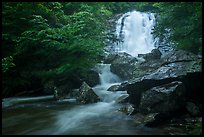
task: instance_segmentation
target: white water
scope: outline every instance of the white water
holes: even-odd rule
[[[118,76],[114,74],[110,71],[110,65],[112,64],[98,64],[98,68],[100,79],[100,84],[96,86],[93,88],[96,94],[105,102],[112,102],[116,101],[117,103],[117,99],[123,97],[125,98],[129,96],[128,95],[126,91],[122,91],[112,92],[106,90],[113,85],[116,85],[121,83],[122,82]]]
[[[53,134],[74,134],[75,131],[79,134],[81,134],[86,133],[91,134],[91,129],[95,123],[96,124],[103,123],[102,121],[108,118],[115,117],[117,117],[117,113],[121,113],[117,111],[121,106],[121,105],[117,103],[117,99],[120,98],[120,100],[128,97],[128,95],[126,91],[122,91],[112,92],[106,90],[112,85],[117,84],[121,82],[120,78],[116,75],[111,72],[110,69],[110,64],[98,64],[98,70],[100,78],[100,84],[94,87],[93,88],[94,92],[100,97],[102,101],[96,103],[79,106],[67,111],[61,112],[57,116],[57,121],[55,126],[56,132]]]
[[[153,28],[155,24],[155,17],[153,13],[144,13],[136,11],[132,11],[134,12],[129,12],[125,14],[117,21],[116,31],[116,35],[120,40],[121,38],[123,42],[118,43],[115,48],[117,52],[125,52],[135,57],[137,57],[138,54],[143,54],[151,52],[151,50],[155,48],[158,42],[158,39],[154,39],[152,34],[151,33]]]

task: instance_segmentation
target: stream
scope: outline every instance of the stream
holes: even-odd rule
[[[116,92],[107,91],[107,88],[114,84],[118,84],[120,80],[117,76],[110,71],[110,64],[99,64],[99,69],[100,79],[101,83],[93,88],[95,93],[101,98],[101,101],[96,103],[81,105],[75,103],[75,99],[54,100],[53,96],[35,97],[30,97],[8,98],[3,100],[2,119],[2,134],[11,135],[145,135],[170,134],[169,129],[157,128],[151,128],[136,124],[133,117],[126,114],[117,110],[127,104],[123,103],[118,103],[118,101],[125,99],[129,95],[125,92],[118,91]]]
[[[53,100],[54,101],[44,101],[40,103],[35,103],[23,104],[12,107],[8,109],[3,109],[2,114],[2,134],[11,135],[54,135],[58,134],[63,135],[123,135],[153,134],[167,134],[163,130],[156,128],[150,128],[142,126],[135,126],[135,125],[131,117],[128,116],[121,112],[116,111],[119,105],[112,103],[99,102],[97,103],[85,105],[75,105],[67,103],[57,103]]]

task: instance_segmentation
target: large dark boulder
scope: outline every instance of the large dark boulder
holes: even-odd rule
[[[134,66],[134,69],[132,73],[132,77],[134,78],[138,78],[148,74],[150,74],[160,67],[161,67],[164,62],[160,59],[162,54],[161,53],[158,49],[154,49],[150,52],[152,53],[142,54],[138,54],[138,57],[141,57],[145,59],[145,61],[139,63]]]
[[[79,91],[76,97],[76,101],[81,104],[85,104],[98,102],[100,99],[95,93],[91,87],[85,82],[83,82],[81,88],[80,86]]]
[[[201,113],[199,107],[197,106],[192,102],[188,102],[186,103],[186,107],[187,111],[191,114],[189,115],[196,116],[201,116]]]
[[[198,72],[202,72],[202,67],[201,69],[202,64],[202,60],[197,57],[197,55],[181,50],[173,50],[167,54],[159,60],[150,60],[143,63],[140,66],[137,70],[138,71],[143,70],[143,72],[145,68],[148,68],[150,70],[147,74],[146,72],[145,78],[150,79],[155,79],[171,78],[183,75],[186,75],[187,73]],[[138,78],[137,77],[133,77],[136,78]],[[135,74],[133,75],[135,76]]]
[[[142,54],[138,54],[138,57],[142,57],[147,61],[151,60],[160,59],[162,54],[159,49],[154,49],[150,52],[152,53]]]
[[[143,77],[144,76],[152,73],[157,69],[162,66],[163,62],[161,60],[157,59],[152,59],[154,60],[146,60],[142,62],[140,62],[136,64],[135,64],[132,74],[132,79],[139,78]]]
[[[143,54],[138,55],[143,58],[134,57],[126,53],[116,53],[106,54],[106,56],[104,58],[104,63],[109,64],[111,64],[111,71],[117,75],[124,80],[133,79],[131,78],[141,77],[147,74],[149,74],[153,72],[153,71],[157,69],[163,64],[162,60],[160,60],[161,54],[161,52],[157,49],[153,49],[151,53]]]
[[[82,76],[80,76],[82,80],[86,82],[86,83],[92,87],[95,86],[100,83],[100,80],[98,72],[94,70],[89,70],[87,71],[82,74],[80,75]]]
[[[158,113],[147,113],[149,114],[136,113],[133,117],[134,120],[133,121],[136,125],[140,125],[142,124],[148,127],[153,127],[157,126],[161,124],[169,118],[170,117],[164,114]]]
[[[52,87],[56,88],[54,90],[54,94],[55,94],[57,98],[55,99],[63,99],[67,97],[70,93],[72,90],[73,89],[79,88],[81,85],[83,81],[80,78],[77,74],[79,73],[76,73],[78,72],[74,73],[70,75],[66,76],[67,75],[63,76],[58,76],[57,78],[53,80],[54,82],[52,86]]]
[[[143,60],[139,58],[132,57],[132,56],[126,53],[118,53],[108,54],[104,60],[104,63],[111,64],[111,71],[120,77],[124,80],[125,80],[142,77],[142,76],[147,75],[152,73],[159,68],[166,65],[173,63],[177,63],[182,62],[185,66],[185,62],[189,68],[184,68],[187,69],[191,69],[190,71],[196,70],[198,68],[193,68],[199,66],[197,65],[193,65],[199,62],[201,62],[195,54],[187,52],[183,50],[172,50],[170,51],[161,58],[161,52],[157,49],[153,49],[150,53],[144,54],[140,54],[137,56],[142,57],[146,60]]]
[[[175,81],[173,82],[159,86],[154,87],[142,93],[141,99],[139,107],[140,112],[145,113],[143,114],[154,113],[160,113],[169,114],[176,111],[185,106],[185,88],[183,83],[179,81]]]
[[[117,89],[122,90],[126,90],[129,95],[129,99],[128,97],[130,103],[134,104],[135,107],[138,107],[140,102],[141,96],[142,93],[147,90],[153,87],[161,85],[173,81],[173,79],[164,79],[160,80],[154,79],[147,79],[137,78],[137,79],[124,83],[122,83],[120,88]]]
[[[135,64],[139,62],[138,61],[137,58],[133,57],[130,55],[126,53],[112,53],[114,54],[110,54],[105,58],[104,63],[107,64],[111,64],[111,68],[110,66],[111,72],[112,72],[117,75],[122,79],[124,80],[132,78],[132,73],[134,69]]]
[[[137,107],[139,105],[141,97],[141,93],[153,87],[169,83],[173,81],[182,81],[184,84],[186,88],[186,98],[190,100],[193,96],[193,100],[199,100],[201,103],[199,95],[200,96],[202,92],[202,60],[197,58],[197,56],[191,53],[185,52],[186,51],[174,50],[176,51],[172,51],[161,59],[160,67],[159,67],[152,72],[147,74],[142,77],[137,77],[132,79],[127,82],[122,83],[120,87],[118,87],[118,90],[127,90],[128,94],[130,95],[129,98],[129,102],[133,104]],[[196,94],[192,93],[195,92]],[[190,58],[188,56],[189,54]]]

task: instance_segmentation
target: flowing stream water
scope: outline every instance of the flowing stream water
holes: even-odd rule
[[[167,131],[157,128],[152,128],[144,127],[143,125],[137,126],[136,125],[132,117],[125,114],[117,110],[125,104],[117,103],[129,96],[126,91],[111,92],[106,90],[112,85],[122,83],[119,77],[114,74],[110,71],[110,64],[102,64],[102,63],[97,66],[100,77],[100,84],[92,88],[94,91],[102,100],[96,103],[81,105],[74,103],[75,99],[68,99],[56,101],[51,96],[27,98],[12,98],[4,99],[2,104],[2,134],[23,134],[40,135],[38,134],[47,135],[54,135],[58,134],[63,135],[74,135],[72,134],[89,135],[93,134],[100,135],[117,135],[160,134],[168,134]],[[123,51],[135,56],[139,53],[145,53],[149,52],[153,49],[156,42],[152,37],[151,32],[151,28],[153,27],[155,18],[153,14],[142,13],[134,11],[124,14],[118,21],[116,31],[117,35],[124,38],[122,43],[121,43],[115,47],[118,51],[123,52]]]
[[[112,85],[121,83],[121,79],[110,71],[110,64],[98,64],[98,69],[100,77],[100,84],[92,88],[101,99],[100,102],[90,104],[82,105],[78,105],[74,103],[74,99],[67,99],[59,101],[54,100],[51,96],[27,98],[12,98],[4,99],[4,103],[3,106],[5,107],[2,112],[2,134],[21,135],[87,135],[123,135],[158,134],[166,134],[166,131],[156,128],[152,128],[144,127],[143,125],[137,126],[134,121],[132,117],[125,114],[125,113],[118,111],[124,104],[118,102],[129,96],[126,91],[111,92],[106,90]]]
[[[17,134],[40,135],[54,135],[58,134],[65,135],[71,135],[79,134],[81,135],[92,134],[103,135],[101,134],[109,135],[116,134],[114,135],[139,134],[151,134],[158,130],[140,126],[141,127],[136,127],[134,122],[132,118],[124,113],[117,110],[124,105],[117,102],[129,96],[126,91],[111,92],[106,90],[112,85],[121,83],[121,79],[110,71],[110,64],[98,64],[98,69],[101,83],[93,88],[96,94],[101,98],[100,102],[90,104],[82,105],[77,105],[70,99],[58,101],[53,100],[50,96],[43,97],[23,98],[9,98],[4,100],[6,109],[3,109],[2,116],[2,134]],[[28,101],[33,99],[33,102]]]

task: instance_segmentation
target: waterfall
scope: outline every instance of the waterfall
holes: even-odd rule
[[[110,71],[110,65],[112,64],[98,64],[98,67],[97,67],[99,74],[100,80],[100,84],[96,86],[93,88],[96,94],[105,102],[109,102],[120,101],[119,99],[123,99],[127,97],[128,97],[127,91],[123,91],[111,92],[106,90],[113,85],[116,85],[121,83],[122,82],[118,76],[114,74]]]
[[[110,65],[112,64],[99,64],[98,63],[97,68],[99,75],[100,81],[100,85],[102,88],[103,86],[105,90],[106,89],[110,86],[112,85],[110,84],[117,83],[121,82],[120,78],[116,75],[111,72],[110,69]]]
[[[129,12],[124,14],[117,22],[116,29],[116,35],[119,40],[120,38],[120,42],[115,45],[115,51],[120,52],[125,52],[135,57],[139,54],[143,54],[148,53],[157,46],[158,40],[159,39],[154,39],[152,34],[152,30],[155,24],[155,18],[154,13],[144,13],[137,11],[132,11],[134,12]]]

